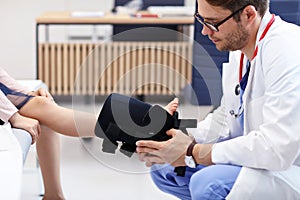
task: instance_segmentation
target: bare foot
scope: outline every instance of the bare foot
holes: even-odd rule
[[[177,109],[179,104],[179,100],[178,98],[174,98],[172,101],[167,104],[164,108],[166,110],[172,115],[174,114],[174,113]]]

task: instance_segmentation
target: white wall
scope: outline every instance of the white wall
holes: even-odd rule
[[[35,18],[45,11],[75,10],[79,10],[83,9],[88,10],[110,10],[113,4],[113,0],[40,0],[6,0],[5,2],[1,1],[0,12],[0,45],[0,66],[9,72],[9,74],[15,78],[20,79],[34,79],[36,76],[35,51]]]
[[[113,6],[114,0],[41,0],[6,0],[4,4],[2,0],[0,8],[0,50],[0,67],[4,68],[12,77],[19,79],[36,79],[35,46],[35,18],[46,11],[80,10],[98,10],[109,11]],[[186,0],[186,5],[194,5],[194,0]]]
[[[185,0],[185,5],[188,6],[195,6],[195,2],[197,1],[194,0]]]

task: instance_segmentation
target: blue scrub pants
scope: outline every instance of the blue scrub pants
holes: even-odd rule
[[[191,200],[189,199],[198,200],[219,200],[224,199],[229,193],[239,174],[241,167],[239,166],[217,164],[219,165],[205,166],[199,165],[194,169],[187,167],[186,172],[184,177],[178,176],[176,174],[173,167],[169,165],[154,165],[151,169],[151,176],[154,182],[160,190],[173,195],[183,200]]]

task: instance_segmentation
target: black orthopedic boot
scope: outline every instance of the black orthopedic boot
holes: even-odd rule
[[[95,132],[96,136],[103,139],[102,150],[103,152],[112,153],[118,148],[119,142],[121,143],[120,151],[130,158],[136,149],[136,142],[139,140],[145,140],[164,141],[171,138],[166,133],[166,131],[173,128],[181,130],[186,133],[186,128],[196,128],[197,124],[197,119],[183,119],[185,120],[178,119],[178,114],[176,111],[172,117],[165,109],[160,106],[156,105],[153,106],[144,102],[138,100],[134,98],[114,93],[106,99],[98,118],[98,121],[95,128]]]

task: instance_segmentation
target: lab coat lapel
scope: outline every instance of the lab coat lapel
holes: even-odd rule
[[[255,60],[257,59],[255,59],[251,61],[251,66],[248,79],[247,87],[245,89],[243,97],[242,96],[244,107],[244,135],[249,132],[248,113],[248,111],[249,107],[247,106],[248,104],[251,100],[251,92],[253,89],[253,83],[255,67]]]

